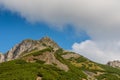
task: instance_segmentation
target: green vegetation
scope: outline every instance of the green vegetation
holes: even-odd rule
[[[42,43],[43,46],[48,46],[44,43]]]
[[[68,60],[62,59],[64,58],[60,56],[63,54],[64,54],[62,50],[60,49],[61,50],[57,50],[55,54],[55,56],[58,60],[64,64],[68,65],[68,66],[70,70],[68,72],[70,73],[69,78],[71,76],[73,77],[66,79],[69,80],[78,80],[83,78],[86,79],[87,77],[83,72],[83,71],[71,64],[70,63]]]
[[[42,53],[46,52],[48,52],[46,51],[51,52],[51,48],[48,48],[38,51],[31,53],[33,56],[37,56],[42,55]]]
[[[23,60],[14,60],[12,61],[11,61],[0,64],[0,80],[35,80],[37,77],[38,76],[42,77],[42,80],[76,80],[81,79],[81,75],[82,76],[80,72],[82,72],[76,68],[73,70],[66,72],[55,67],[51,65],[47,65],[38,63],[28,63]]]
[[[0,80],[35,80],[36,76],[36,69],[37,71],[36,66],[39,66],[36,64],[26,63],[25,61],[21,60],[13,60],[15,61],[11,61],[0,64]]]
[[[87,71],[92,72],[96,74],[97,74],[97,72],[103,73],[96,76],[95,77],[96,79],[101,80],[103,79],[108,80],[120,80],[120,71],[119,69],[104,65],[98,64],[89,60],[86,58],[82,56],[78,57],[80,58],[75,58],[73,57],[69,59],[65,59],[60,55],[71,54],[70,52],[64,52],[63,49],[59,49],[55,52],[52,47],[48,47],[48,48],[38,51],[33,51],[27,55],[25,56],[29,56],[32,55],[34,57],[41,55],[45,52],[53,52],[53,53],[57,60],[58,60],[62,63],[68,66],[69,70],[69,71],[66,72],[56,67],[58,65],[54,63],[53,64],[53,65],[44,64],[45,62],[46,61],[42,61],[35,58],[35,62],[29,63],[24,60],[19,59],[2,63],[0,65],[0,80],[36,80],[37,77],[42,77],[42,80],[78,80],[87,79],[87,75],[83,72]]]
[[[45,61],[37,60],[36,59],[36,63],[43,64],[45,63]]]
[[[97,77],[98,80],[104,80],[102,79],[109,80],[120,80],[120,78],[116,75],[108,73],[107,74],[103,74]]]
[[[49,51],[47,52],[52,52],[53,50],[53,48],[49,47],[47,48],[46,48],[42,50],[35,50],[28,53],[26,53],[28,54],[24,56],[24,57],[32,55],[34,56],[38,56],[44,54],[42,53]]]
[[[85,58],[82,56],[74,60],[78,61],[76,62],[78,63],[87,61],[89,60]]]
[[[99,66],[103,68],[106,72],[110,74],[110,73],[113,74],[118,74],[120,77],[120,69],[114,68],[110,66],[106,65],[98,64]]]

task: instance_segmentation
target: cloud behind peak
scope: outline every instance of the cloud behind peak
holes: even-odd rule
[[[114,39],[110,37],[118,38],[119,34],[120,26],[120,1],[118,0],[0,0],[0,4],[2,5],[7,9],[17,13],[23,17],[27,20],[31,22],[45,22],[49,24],[54,25],[57,27],[63,27],[63,25],[70,23],[75,25],[76,26],[75,29],[83,29],[94,39],[101,39],[102,37],[105,38]],[[104,37],[103,35],[104,33]]]

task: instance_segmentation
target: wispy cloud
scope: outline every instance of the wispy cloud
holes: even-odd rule
[[[119,35],[120,33],[120,1],[118,0],[0,0],[0,6],[1,4],[4,8],[16,13],[23,17],[28,21],[33,22],[39,22],[43,21],[55,27],[56,28],[64,28],[64,25],[70,23],[74,25],[74,27],[78,32],[82,30],[86,31],[91,38],[93,42],[95,42],[96,45],[104,47],[105,46],[105,50],[106,49],[111,46],[106,46],[107,44],[108,43],[115,46],[114,47],[120,48],[117,46],[113,44],[115,44],[114,42],[118,43],[120,39]],[[114,55],[118,56],[118,55],[115,50],[111,49],[114,48],[112,46],[110,47],[112,48],[108,51],[115,52]],[[105,55],[111,53],[106,53],[104,52]],[[103,45],[104,43],[105,45]]]

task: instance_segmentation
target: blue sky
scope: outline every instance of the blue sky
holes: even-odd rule
[[[37,40],[45,36],[49,36],[50,37],[59,44],[62,48],[76,52],[94,61],[102,63],[106,63],[107,61],[116,60],[120,60],[120,8],[120,1],[118,0],[0,0],[0,46],[0,51],[5,53],[7,51],[11,48],[16,44],[21,42],[22,40],[30,38],[33,39]],[[63,30],[58,30],[61,29]]]
[[[21,41],[25,39],[29,39],[29,38],[31,39],[38,40],[43,37],[46,36],[48,36],[58,43],[62,48],[70,50],[72,45],[73,45],[74,42],[79,42],[83,41],[87,39],[89,39],[89,38],[86,34],[86,33],[82,31],[79,35],[80,36],[76,36],[76,32],[72,26],[73,25],[68,25],[68,27],[67,28],[63,30],[59,30],[54,28],[50,28],[49,25],[48,25],[44,22],[35,23],[31,23],[27,21],[23,18],[15,13],[13,13],[9,11],[5,10],[1,10],[0,13],[0,44],[1,48],[0,46],[0,51],[4,53],[8,51],[10,49],[16,44],[20,43]]]

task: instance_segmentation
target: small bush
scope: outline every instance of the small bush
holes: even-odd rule
[[[44,64],[45,62],[46,61],[36,60],[36,63]]]
[[[57,54],[63,54],[63,49],[61,48],[57,50],[56,53]]]
[[[18,64],[26,64],[27,62],[23,60],[22,60],[18,59],[20,60],[15,60],[15,63]]]
[[[51,48],[48,48],[38,51],[31,53],[33,56],[38,56],[43,54],[41,53],[48,52],[46,51],[51,52],[52,51]]]
[[[103,74],[97,77],[98,80],[104,80],[102,79],[109,80],[120,80],[120,77],[119,79],[116,75],[108,74]]]
[[[37,76],[42,77],[43,77],[43,74],[40,72],[38,72]]]
[[[48,46],[44,43],[42,43],[43,46]]]
[[[83,62],[87,61],[87,59],[83,57],[80,57],[76,59],[77,63]]]

